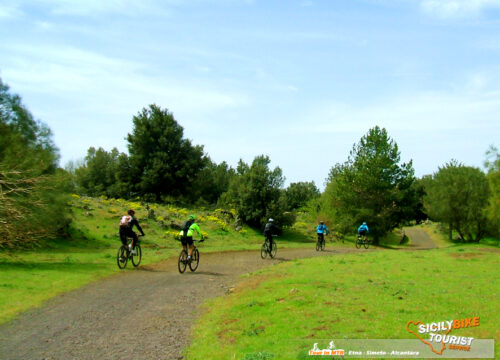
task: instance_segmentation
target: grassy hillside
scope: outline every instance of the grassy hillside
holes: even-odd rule
[[[0,319],[1,323],[13,318],[20,312],[35,306],[39,306],[44,301],[63,292],[77,288],[103,277],[120,271],[116,265],[116,252],[121,243],[118,234],[119,219],[130,208],[134,209],[146,235],[143,239],[143,265],[154,263],[179,253],[180,243],[174,240],[174,235],[179,233],[178,229],[191,213],[197,214],[197,221],[208,239],[204,244],[202,252],[236,250],[259,249],[263,239],[261,232],[244,226],[236,232],[234,214],[220,210],[176,208],[172,206],[149,205],[149,212],[144,204],[122,200],[108,200],[104,198],[82,198],[73,194],[72,201],[72,213],[74,219],[70,232],[70,238],[63,238],[45,242],[34,248],[7,253],[0,251]],[[307,224],[302,221],[296,229],[289,229],[279,238],[280,248],[310,246],[314,241],[314,224]],[[130,265],[125,271],[135,271]]]

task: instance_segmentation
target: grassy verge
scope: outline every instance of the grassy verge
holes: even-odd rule
[[[469,245],[428,251],[408,252],[386,251],[340,255],[323,258],[306,259],[285,263],[262,270],[244,278],[232,294],[207,302],[205,312],[194,328],[191,346],[186,351],[187,359],[308,359],[307,352],[314,343],[326,339],[412,339],[405,327],[409,320],[428,322],[477,316],[481,318],[481,326],[461,331],[463,335],[497,340],[496,350],[498,354],[500,335],[500,310],[498,300],[500,286],[498,249],[479,245]]]

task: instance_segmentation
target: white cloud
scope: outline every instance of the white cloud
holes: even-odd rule
[[[22,13],[16,4],[8,3],[0,3],[0,20],[3,19],[15,18],[21,15]]]
[[[313,110],[303,119],[303,123],[296,126],[294,130],[298,132],[321,133],[363,133],[377,124],[393,131],[416,131],[428,129],[433,131],[462,130],[466,132],[471,129],[484,130],[490,131],[499,128],[498,121],[498,115],[500,111],[500,91],[481,91],[485,85],[485,81],[482,75],[471,76],[470,82],[465,85],[461,93],[430,92],[397,98],[389,99],[383,102],[360,107],[346,104],[329,104]]]
[[[135,15],[144,13],[153,14],[160,14],[163,16],[170,12],[165,7],[182,4],[182,0],[163,0],[159,2],[155,0],[143,0],[139,1],[131,0],[108,0],[104,1],[100,0],[38,0],[37,7],[45,9],[51,13],[57,15],[68,15],[93,16],[103,14],[108,14]],[[22,0],[10,1],[0,0],[0,18],[17,16],[21,13],[20,8],[26,7],[28,10],[32,5],[33,1],[27,0]]]
[[[172,77],[161,78],[144,75],[145,65],[135,62],[105,56],[73,47],[27,46],[18,45],[11,49],[19,55],[4,74],[18,85],[22,85],[25,90],[51,93],[55,96],[92,98],[98,93],[111,98],[135,97],[142,98],[152,98],[148,103],[155,101],[178,105],[175,108],[182,108],[213,109],[246,105],[249,100],[245,95],[217,90],[204,85],[191,85]]]
[[[465,17],[476,16],[483,11],[493,8],[500,8],[500,0],[421,0],[420,5],[421,9],[426,13],[434,15],[442,18]]]

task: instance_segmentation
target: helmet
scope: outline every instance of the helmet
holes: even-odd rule
[[[367,223],[365,222],[363,222],[363,225],[367,225]]]
[[[189,217],[190,220],[195,220],[196,218],[197,217],[193,214],[189,215]]]
[[[269,219],[268,221],[270,222],[274,222],[274,219],[270,218]]]
[[[324,224],[324,221],[320,221],[320,224]]]

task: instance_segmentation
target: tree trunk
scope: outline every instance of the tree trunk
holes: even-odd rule
[[[462,232],[459,228],[457,228],[457,232],[459,233],[460,238],[462,242],[465,242],[465,238]]]
[[[450,221],[449,226],[449,230],[448,235],[450,242],[452,239],[452,224]]]

